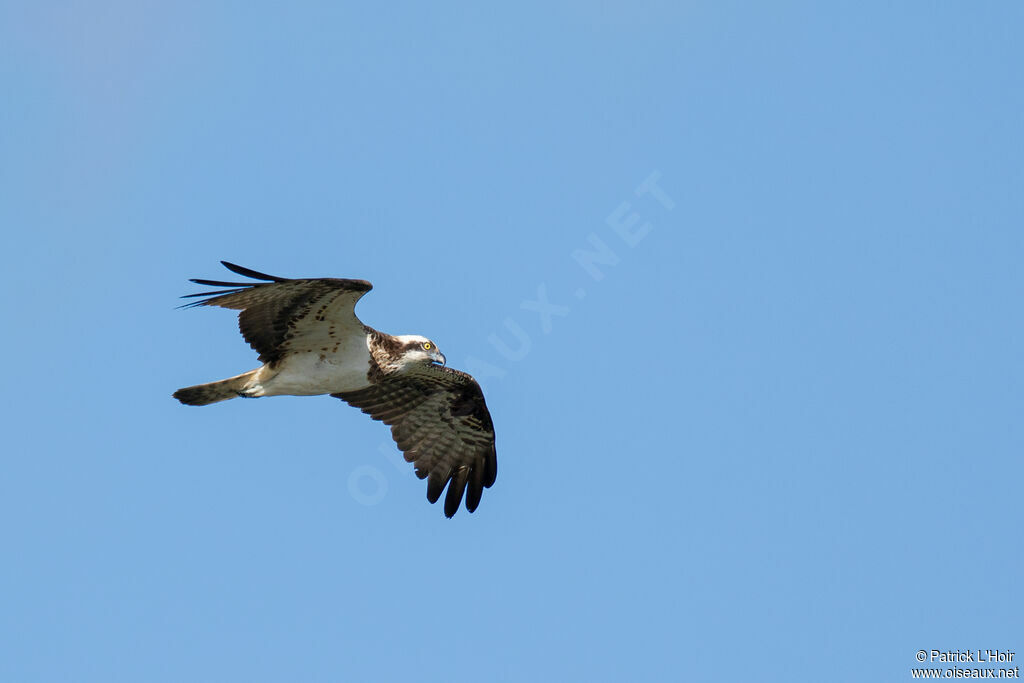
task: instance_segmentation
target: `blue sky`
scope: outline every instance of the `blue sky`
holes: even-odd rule
[[[907,680],[918,649],[1024,648],[1021,632],[1022,337],[1024,10],[1018,3],[688,3],[646,2],[471,4],[13,2],[0,5],[0,224],[4,225],[3,470],[0,483],[2,681],[345,681]],[[496,423],[499,475],[476,512],[446,520],[392,446],[386,428],[334,399],[286,397],[186,408],[169,397],[175,389],[256,367],[227,310],[175,310],[192,277],[223,278],[220,258],[284,276],[351,276],[375,283],[357,313],[378,330],[431,336],[454,365],[478,375]],[[596,271],[580,263],[580,253],[604,253]],[[559,308],[540,316],[538,300]]]

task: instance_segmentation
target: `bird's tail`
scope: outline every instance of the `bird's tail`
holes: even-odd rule
[[[200,406],[238,397],[249,381],[258,370],[257,369],[224,380],[183,388],[176,391],[172,396],[184,404]]]

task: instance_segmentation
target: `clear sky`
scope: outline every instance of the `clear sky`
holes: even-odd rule
[[[0,681],[130,681],[908,681],[916,650],[998,648],[1024,653],[1022,584],[1024,156],[1024,6],[1017,2],[791,3],[588,2],[478,3],[47,2],[0,3],[0,225],[3,229],[3,465],[0,474]],[[423,333],[482,383],[497,429],[498,479],[476,512],[446,520],[394,449],[386,428],[330,397],[239,400],[197,409],[177,404],[173,390],[257,367],[228,310],[176,310],[190,277],[224,278],[220,258],[283,276],[363,277],[376,285],[356,309],[364,322],[389,333]]]

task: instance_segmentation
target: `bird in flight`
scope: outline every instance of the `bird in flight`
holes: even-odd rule
[[[172,396],[184,404],[200,406],[240,397],[252,398],[279,395],[332,395],[390,426],[393,439],[420,479],[427,479],[427,499],[434,504],[447,486],[443,513],[450,518],[457,512],[464,496],[469,513],[478,507],[483,490],[495,483],[497,467],[493,424],[480,387],[470,374],[446,367],[446,358],[432,341],[419,335],[388,335],[363,324],[353,312],[357,301],[373,287],[365,280],[327,278],[291,279],[272,276],[223,261],[225,268],[257,282],[228,282],[192,278],[193,283],[227,289],[191,294],[182,298],[203,297],[185,306],[214,306],[240,311],[239,328],[244,338],[259,355],[260,367],[227,379],[178,389]]]

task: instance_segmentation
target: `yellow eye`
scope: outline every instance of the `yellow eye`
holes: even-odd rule
[[[425,342],[422,344],[422,348],[429,351],[431,349],[433,345],[429,342]]]

